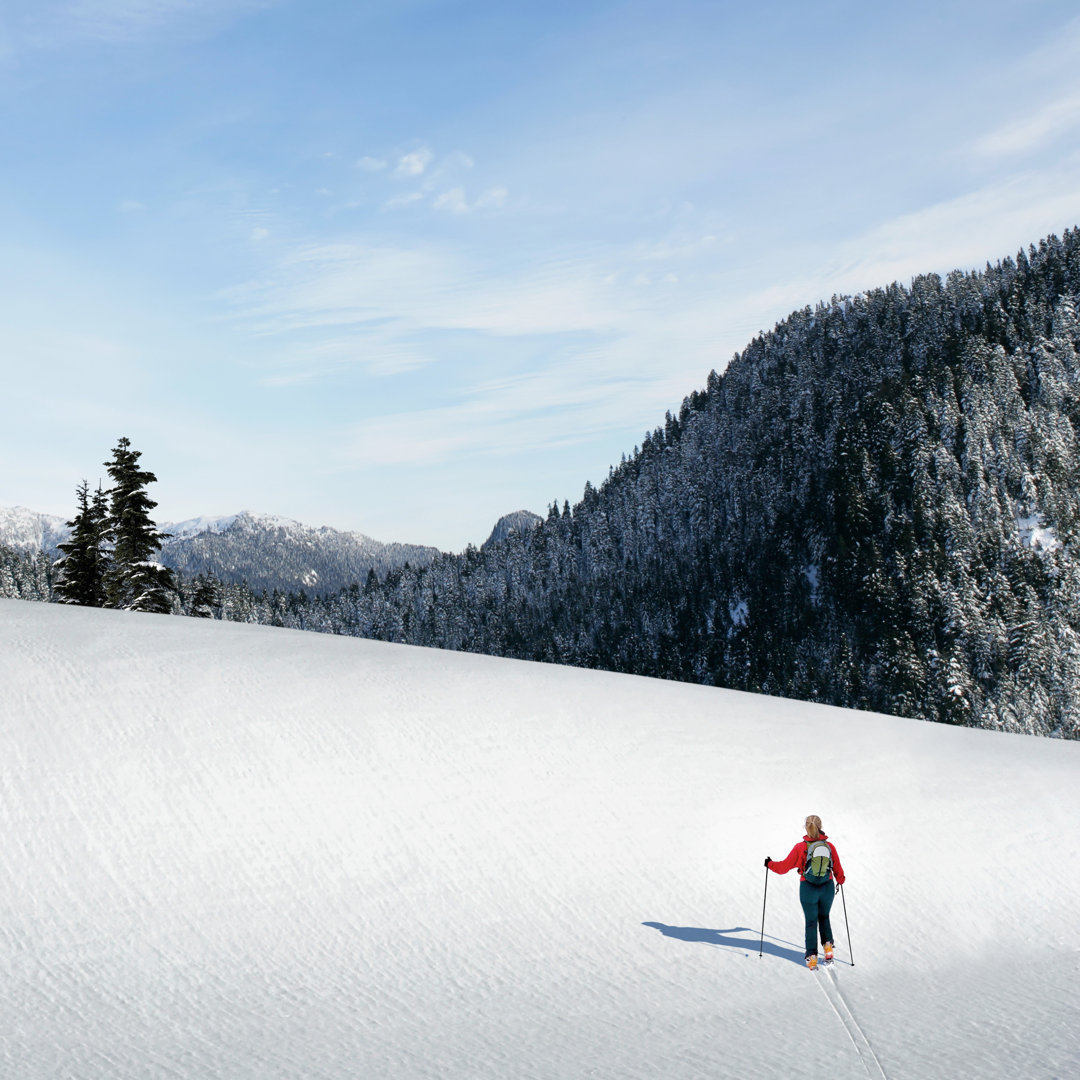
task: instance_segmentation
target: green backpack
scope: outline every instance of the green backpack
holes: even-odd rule
[[[827,842],[823,840],[808,841],[804,873],[804,879],[811,884],[819,885],[828,882],[832,877],[832,855],[831,850]]]

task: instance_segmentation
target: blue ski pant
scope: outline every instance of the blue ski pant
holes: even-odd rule
[[[806,925],[805,940],[807,957],[818,954],[818,934],[819,930],[822,943],[834,941],[829,916],[835,893],[835,886],[831,880],[819,885],[804,881],[800,881],[800,902],[804,912]]]

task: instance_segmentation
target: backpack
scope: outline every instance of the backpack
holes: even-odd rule
[[[827,842],[823,840],[807,841],[807,850],[803,877],[809,883],[819,885],[828,882],[832,877],[832,855],[831,850]]]

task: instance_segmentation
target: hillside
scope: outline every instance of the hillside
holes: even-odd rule
[[[1079,955],[1073,917],[1080,878],[1080,746],[956,728],[665,681],[256,627],[0,600],[0,759],[2,763],[0,1073],[26,1080],[76,1075],[81,1080],[344,1080],[362,1076],[433,1080],[765,1078],[1064,1078],[1080,1071]],[[839,905],[833,910],[841,958],[832,974],[805,971],[794,877],[769,880],[764,957],[758,957],[765,854],[786,855],[809,811],[820,813],[846,864],[850,945]]]

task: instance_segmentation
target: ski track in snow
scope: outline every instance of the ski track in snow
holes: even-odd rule
[[[818,981],[833,1011],[843,1026],[870,1080],[888,1080],[868,1037],[856,1019],[841,991],[835,971],[830,968],[821,971]]]

